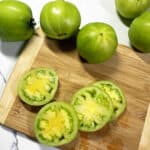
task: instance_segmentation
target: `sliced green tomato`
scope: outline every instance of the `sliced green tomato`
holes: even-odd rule
[[[37,106],[43,105],[47,103],[52,100],[56,92],[58,85],[58,77],[54,70],[53,70],[49,68],[36,68],[38,69],[34,69],[24,74],[21,79],[18,85],[18,93],[21,100],[30,105]]]
[[[40,143],[45,144],[51,146],[58,146],[69,143],[70,142],[77,136],[78,130],[78,119],[75,111],[71,105],[64,102],[54,102],[46,105],[39,111],[36,117],[34,125],[34,131],[37,139]]]
[[[79,129],[82,131],[90,132],[99,130],[100,129],[109,122],[112,115],[113,109],[112,103],[110,98],[109,97],[105,92],[101,91],[96,87],[85,87],[81,89],[73,96],[72,104],[77,114],[79,121]]]
[[[113,111],[112,120],[114,120],[118,118],[124,111],[126,107],[126,101],[124,97],[123,93],[120,88],[113,83],[109,81],[99,81],[94,84],[93,85],[97,87],[101,90],[102,90],[108,94],[112,101],[113,105]]]

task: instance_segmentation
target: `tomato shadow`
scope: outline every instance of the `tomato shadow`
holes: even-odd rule
[[[59,49],[64,52],[69,52],[75,49],[76,47],[76,36],[74,36],[68,39],[62,40],[55,40],[48,38],[46,39],[50,39],[49,40],[54,42],[54,44],[55,42],[58,48]]]
[[[54,147],[52,147],[44,145],[37,143],[40,145],[38,145],[40,150],[61,150],[61,149]]]
[[[78,56],[79,57],[82,64],[82,65],[87,72],[95,78],[93,79],[100,80],[116,80],[112,78],[114,76],[110,76],[114,73],[117,72],[117,71],[119,67],[120,61],[119,53],[116,52],[112,57],[113,58],[111,58],[105,62],[97,64],[91,64],[87,63],[84,59]]]
[[[33,106],[29,105],[24,102],[20,100],[20,102],[21,102],[23,107],[28,111],[32,113],[33,113],[37,114],[39,111],[44,105],[40,106]],[[56,101],[54,98],[52,101],[48,102],[48,103]],[[45,103],[45,105],[46,105],[46,104]]]
[[[90,141],[89,144],[90,147],[95,147],[95,149],[96,149],[98,145],[104,146],[106,143],[106,139],[111,136],[111,129],[109,123],[108,124],[104,126],[104,127],[99,130],[94,132],[90,132],[88,135],[88,141]]]
[[[36,113],[34,114],[38,113],[38,111],[43,107],[41,106],[32,106],[27,104],[22,101],[21,102],[23,107],[28,111],[32,113]]]
[[[76,150],[76,148],[79,143],[79,133],[76,138],[74,140],[67,144],[62,145],[64,146],[56,147],[52,147],[40,144],[39,145],[39,149],[42,150]]]
[[[70,38],[62,40],[57,40],[46,37],[46,43],[48,47],[52,50],[57,53],[59,51],[67,53],[74,51],[76,48],[76,40],[77,34],[75,35]]]
[[[133,19],[127,19],[121,16],[117,10],[116,11],[117,15],[121,22],[128,27],[130,27],[131,23],[132,23]]]
[[[23,49],[28,41],[26,41],[12,42],[0,41],[0,50],[3,54],[7,56],[16,58],[17,57],[20,55]]]
[[[147,64],[150,64],[150,53],[144,53],[138,50],[138,49],[131,45],[131,44],[130,42],[130,46],[137,56]]]
[[[56,55],[62,58],[67,59],[67,57],[73,58],[73,60],[76,56],[76,42],[77,34],[76,34],[70,38],[63,40],[57,40],[51,39],[47,37],[45,37],[45,44],[51,52],[52,52]]]

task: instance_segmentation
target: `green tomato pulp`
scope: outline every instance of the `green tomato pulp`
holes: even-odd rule
[[[100,63],[105,61],[111,58],[112,56],[116,51],[116,50],[118,43],[117,36],[113,28],[109,25],[104,23],[96,22],[94,23],[90,23],[84,26],[79,32],[77,36],[77,49],[79,53],[79,55],[89,62],[90,63]]]
[[[129,19],[133,19],[138,16],[142,13],[149,7],[150,7],[150,0],[115,0],[115,2],[117,10],[122,17]]]
[[[138,50],[145,53],[149,53],[150,51],[150,11],[148,11],[144,13],[140,16],[135,19],[134,20],[131,25],[128,33],[129,38],[132,45],[134,47]]]
[[[58,77],[54,70],[53,70],[49,68],[36,68],[24,74],[20,80],[19,84],[18,85],[18,93],[21,100],[30,105],[37,106],[43,105],[47,103],[52,100],[56,92],[58,85]]]
[[[72,105],[74,108],[77,114],[79,121],[79,129],[82,131],[91,132],[96,131],[102,128],[108,123],[111,118],[113,110],[112,103],[112,102],[108,95],[104,92],[95,87],[85,87],[81,89],[76,93],[75,94],[72,99]]]
[[[110,120],[114,120],[118,118],[124,111],[126,107],[126,101],[124,97],[123,93],[120,88],[113,83],[109,81],[99,81],[95,83],[92,85],[107,93],[111,99],[112,101],[113,106],[113,110],[112,119]]]
[[[76,114],[72,106],[64,102],[54,102],[46,105],[39,111],[36,117],[34,125],[34,131],[37,139],[40,143],[51,146],[58,146],[69,143],[70,142],[77,136],[78,130],[78,119]]]
[[[32,14],[32,12],[29,6],[22,2],[15,0],[4,0],[0,1],[0,39],[6,41],[18,41],[30,39],[33,34],[34,30],[34,28]]]
[[[44,6],[41,12],[40,18],[40,22],[42,30],[43,30],[48,37],[55,39],[61,40],[66,39],[72,36],[77,32],[80,25],[81,19],[80,14],[76,6],[73,4],[69,2],[67,2],[63,0],[54,0],[56,1],[49,2]]]

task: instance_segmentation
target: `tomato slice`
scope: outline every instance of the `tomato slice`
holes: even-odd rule
[[[123,93],[119,87],[113,83],[109,81],[99,81],[93,84],[93,85],[97,87],[101,90],[102,90],[108,94],[112,101],[113,105],[113,111],[112,120],[114,120],[118,118],[124,111],[126,107],[126,101],[124,97]]]
[[[82,131],[90,132],[99,130],[100,129],[109,122],[112,115],[113,109],[112,102],[108,95],[104,92],[93,86],[88,86],[90,87],[85,87],[81,89],[74,95],[72,100],[72,104],[77,114],[79,121],[79,129]]]
[[[37,106],[43,105],[47,103],[52,100],[56,92],[58,85],[58,77],[55,71],[49,68],[36,68],[24,74],[21,79],[18,85],[18,93],[21,100],[30,105]]]
[[[53,103],[46,104],[38,113],[35,120],[34,127],[34,131],[37,139],[40,143],[45,144],[51,146],[58,146],[69,143],[70,142],[77,136],[78,130],[78,119],[76,113],[71,105],[64,102],[51,102]]]

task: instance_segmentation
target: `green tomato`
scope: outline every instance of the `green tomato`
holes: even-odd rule
[[[29,6],[26,4],[22,2],[15,0],[3,0],[1,1],[0,2],[0,39],[6,41],[18,41],[30,39],[33,34],[34,30],[34,25],[33,21],[32,12]]]
[[[129,38],[132,45],[134,47],[138,50],[145,53],[149,53],[150,51],[150,11],[146,11],[148,12],[145,12],[140,16],[135,19],[134,20],[131,25],[128,33]]]
[[[138,16],[142,13],[149,7],[150,7],[150,0],[115,0],[115,2],[117,10],[122,17],[129,19],[133,19]]]
[[[47,103],[52,100],[56,92],[58,85],[58,77],[54,70],[53,70],[49,68],[37,68],[25,73],[20,80],[19,84],[18,85],[18,92],[19,96],[23,102],[24,102],[30,105],[37,106],[43,105]]]
[[[34,125],[34,131],[37,139],[40,143],[51,146],[58,146],[69,143],[70,142],[77,136],[78,130],[78,119],[76,114],[72,106],[64,102],[54,102],[46,105],[39,111],[36,117]]]
[[[104,92],[100,90],[96,87],[92,86],[88,87],[85,87],[81,89],[76,93],[75,94],[72,99],[72,105],[74,108],[77,114],[79,121],[79,128],[81,131],[92,132],[92,131],[96,131],[102,128],[110,121],[113,111],[112,102],[108,95]]]
[[[109,81],[99,81],[93,84],[93,86],[95,86],[101,90],[107,93],[111,99],[112,101],[113,106],[113,110],[112,119],[110,120],[114,120],[118,118],[124,111],[126,107],[126,101],[124,97],[123,93],[120,88],[113,83]]]
[[[69,2],[62,0],[54,0],[56,1],[49,2],[44,6],[41,12],[40,19],[40,21],[41,27],[47,36],[51,38],[61,40],[66,39],[72,36],[77,32],[80,25],[81,19],[80,14],[76,6],[73,4]]]
[[[112,56],[116,51],[116,50],[118,43],[117,37],[115,32],[113,28],[109,25],[105,23],[96,22],[94,23],[90,23],[84,26],[79,32],[77,36],[77,49],[79,53],[79,55],[89,62],[90,63],[100,63],[105,61],[111,58]]]

